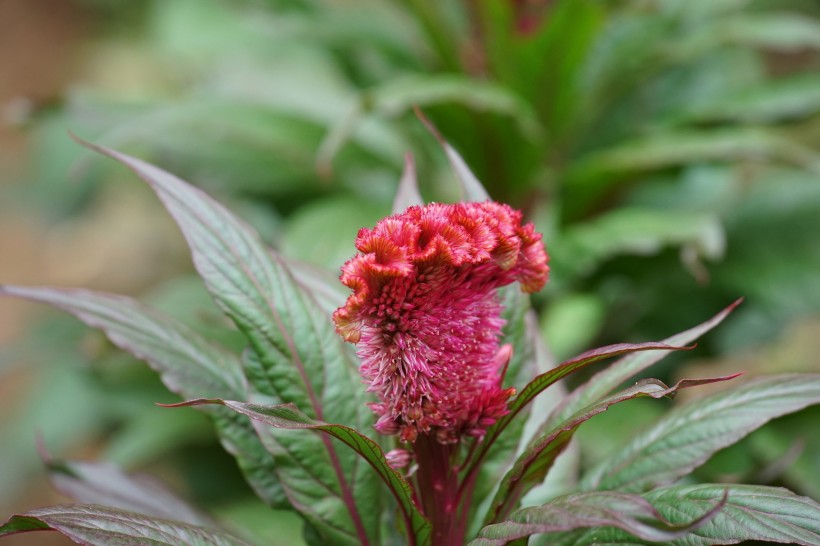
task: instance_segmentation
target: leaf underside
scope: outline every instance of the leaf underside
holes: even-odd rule
[[[70,313],[89,326],[100,329],[114,345],[147,363],[157,372],[168,389],[184,398],[194,398],[210,392],[212,396],[231,398],[245,398],[247,389],[239,360],[236,356],[213,344],[180,322],[125,296],[79,289],[12,286],[0,286],[0,293],[49,304]],[[247,421],[222,408],[212,408],[211,412],[222,446],[235,457],[250,485],[264,502],[275,508],[282,508],[288,505],[277,475],[277,466]]]
[[[152,476],[144,474],[128,474],[115,464],[102,462],[68,461],[55,460],[47,457],[45,461],[52,485],[55,489],[79,503],[100,505],[111,508],[164,519],[170,519],[195,526],[216,527],[215,521],[192,507],[176,495],[163,483]]]
[[[701,484],[685,486],[674,486],[655,490],[643,495],[665,519],[673,523],[685,522],[712,505],[728,491],[727,503],[713,518],[684,537],[671,540],[669,544],[681,546],[701,546],[735,544],[746,541],[762,541],[817,546],[820,542],[820,504],[810,498],[799,496],[783,488],[752,485]],[[596,544],[618,544],[627,545],[648,543],[617,529],[607,527],[599,529],[547,534],[533,538],[535,546],[584,546]]]
[[[501,546],[515,540],[524,539],[536,533],[556,532],[584,528],[615,527],[632,535],[651,542],[666,542],[683,537],[715,516],[726,502],[726,498],[719,499],[685,522],[680,524],[669,521],[649,502],[641,496],[612,492],[595,492],[591,493],[580,493],[558,498],[545,505],[517,510],[504,522],[487,526],[481,530],[478,538],[470,543],[471,546]]]
[[[49,530],[56,531],[75,542],[89,546],[110,546],[114,544],[122,546],[178,546],[182,544],[194,546],[251,546],[250,544],[219,529],[202,527],[167,519],[155,518],[117,509],[85,504],[75,504],[33,510],[25,514],[12,516],[7,522],[0,527],[0,537],[25,532]]]

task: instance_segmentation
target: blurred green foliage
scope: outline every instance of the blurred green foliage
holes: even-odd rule
[[[389,213],[405,151],[416,153],[423,195],[429,200],[456,199],[446,159],[411,110],[418,105],[463,156],[494,199],[522,208],[544,233],[552,261],[552,282],[536,299],[543,335],[558,359],[596,344],[661,338],[699,322],[741,295],[748,300],[697,354],[718,361],[733,352],[772,345],[788,329],[820,313],[820,7],[812,1],[690,0],[591,0],[450,2],[358,0],[205,0],[145,1],[85,0],[97,23],[84,61],[83,76],[55,104],[34,113],[28,121],[34,158],[12,196],[59,223],[86,213],[110,173],[66,137],[67,128],[88,139],[138,155],[218,194],[288,256],[335,270],[352,252],[356,230]],[[39,428],[54,451],[106,436],[104,456],[133,467],[195,451],[209,456],[207,468],[190,468],[189,487],[234,521],[257,520],[259,508],[240,485],[230,459],[215,452],[206,420],[190,412],[163,412],[152,405],[168,399],[154,376],[63,318],[49,318],[16,351],[32,348],[44,366],[30,401],[16,412],[22,417],[1,430],[0,458],[23,470],[0,481],[0,495],[14,495],[34,469],[29,431]],[[739,473],[748,482],[802,440],[794,465],[767,480],[786,480],[795,491],[818,495],[817,442],[807,437],[811,416],[805,412],[755,434],[725,458],[700,470],[714,480]],[[179,268],[145,288],[152,302],[191,325],[236,345],[202,289]],[[590,423],[580,440],[594,449],[617,444],[619,426],[649,422],[643,404],[632,404]],[[51,405],[71,414],[69,427],[50,424]],[[810,357],[786,365],[803,371],[820,367]],[[790,371],[762,365],[755,372]]]

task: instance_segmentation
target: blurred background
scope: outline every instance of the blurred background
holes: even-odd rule
[[[666,380],[746,371],[751,375],[820,369],[820,4],[815,0],[507,0],[432,2],[423,0],[0,0],[0,283],[76,285],[138,296],[234,349],[242,349],[195,277],[183,240],[152,194],[123,168],[93,156],[71,141],[68,131],[148,160],[206,189],[257,228],[270,243],[288,256],[335,270],[352,254],[356,231],[389,213],[405,151],[415,154],[426,200],[453,201],[458,195],[441,149],[412,112],[414,104],[422,108],[485,184],[493,198],[520,207],[545,235],[553,269],[550,284],[534,300],[542,334],[556,360],[598,344],[660,339],[703,321],[742,295],[746,302],[693,352],[668,358],[651,373]],[[37,433],[58,457],[106,460],[159,475],[177,491],[261,543],[298,545],[300,524],[290,513],[273,513],[252,495],[232,461],[218,446],[206,417],[194,411],[168,411],[153,404],[174,401],[153,373],[71,318],[35,305],[3,298],[0,302],[0,517],[63,500],[49,489],[34,443]],[[820,412],[817,407],[773,422],[697,470],[695,480],[779,484],[820,499]],[[665,410],[666,402],[636,400],[601,415],[581,429],[582,464],[594,464]],[[61,538],[21,535],[7,544],[65,544]]]

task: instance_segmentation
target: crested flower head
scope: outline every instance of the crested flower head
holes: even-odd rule
[[[400,434],[401,440],[413,442],[419,434],[432,434],[442,443],[457,442],[462,435],[481,437],[488,427],[507,412],[507,401],[515,390],[502,388],[503,375],[511,353],[508,346],[501,347],[499,341],[503,320],[496,290],[517,280],[524,292],[541,290],[548,277],[547,255],[540,237],[531,224],[522,225],[521,213],[504,204],[489,202],[477,203],[437,204],[411,207],[404,212],[381,220],[373,229],[360,229],[355,245],[360,252],[342,267],[341,281],[353,291],[345,304],[333,314],[337,330],[346,341],[357,344],[357,352],[362,360],[361,373],[380,401],[371,405],[379,417],[375,429],[384,434]]]

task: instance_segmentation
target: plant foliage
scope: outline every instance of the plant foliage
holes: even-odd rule
[[[287,261],[266,247],[256,232],[199,189],[147,163],[112,150],[80,141],[91,149],[122,162],[151,186],[178,224],[190,245],[195,265],[210,294],[248,341],[241,357],[210,342],[169,317],[126,298],[78,290],[5,286],[2,293],[53,304],[106,333],[113,343],[157,369],[169,389],[190,400],[173,406],[198,406],[211,412],[224,446],[236,457],[258,495],[273,507],[288,506],[304,517],[308,544],[377,544],[401,541],[416,545],[441,544],[436,514],[425,514],[417,499],[422,479],[392,467],[386,452],[393,440],[373,440],[363,433],[371,425],[366,393],[360,385],[351,353],[334,333],[330,317]],[[507,414],[481,439],[472,438],[453,454],[461,495],[468,500],[491,447],[506,435],[515,435],[520,448],[486,507],[464,511],[484,521],[473,544],[508,544],[539,534],[550,543],[585,544],[625,541],[731,544],[743,540],[790,540],[799,544],[819,544],[820,504],[778,487],[734,485],[673,485],[718,451],[774,418],[820,402],[820,375],[796,374],[759,378],[679,406],[587,474],[574,492],[532,507],[524,504],[526,492],[543,483],[558,456],[565,450],[579,426],[612,406],[640,397],[665,398],[685,388],[734,379],[738,374],[708,379],[682,380],[670,387],[655,379],[645,379],[616,392],[612,391],[682,343],[690,343],[723,320],[733,306],[703,324],[658,343],[622,344],[591,350],[541,374],[520,389]],[[107,465],[50,461],[54,482],[80,504],[36,510],[13,517],[0,528],[0,535],[52,529],[77,542],[87,544],[246,544],[183,505],[172,495]],[[522,428],[510,426],[544,389],[597,361],[617,356],[621,359],[580,386],[548,415],[531,415],[541,425],[526,439]],[[537,351],[522,319],[510,321],[505,332],[532,359]],[[476,181],[453,148],[446,149],[469,194]],[[146,502],[146,494],[168,499],[162,517]],[[506,300],[515,316],[525,317],[526,298]],[[415,195],[412,168],[407,168],[403,198]]]

